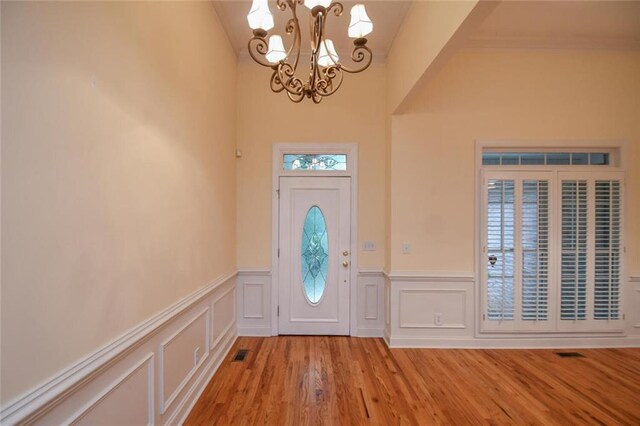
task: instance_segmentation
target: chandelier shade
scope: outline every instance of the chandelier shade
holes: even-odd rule
[[[373,31],[373,24],[368,16],[366,12],[365,6],[361,4],[357,4],[352,7],[351,12],[351,21],[349,26],[348,33],[349,37],[354,38],[359,38],[364,37]]]
[[[321,6],[325,8],[329,7],[332,2],[332,0],[304,0],[304,4],[307,8],[312,9],[317,6]]]
[[[268,61],[272,63],[277,63],[282,60],[286,58],[287,54],[285,50],[281,36],[277,35],[273,35],[269,37],[268,50],[265,56]]]
[[[247,18],[250,28],[254,30],[259,29],[266,31],[271,30],[274,26],[274,21],[273,16],[269,9],[268,0],[253,0],[252,6]]]
[[[320,46],[320,52],[318,58],[318,64],[323,67],[328,67],[338,63],[339,59],[338,55],[336,51],[332,40],[326,39]]]
[[[310,99],[315,103],[321,102],[323,98],[332,95],[340,88],[345,73],[355,74],[366,70],[372,62],[373,54],[367,43],[365,36],[372,32],[373,24],[366,12],[364,5],[358,4],[351,9],[351,19],[345,34],[354,39],[350,60],[356,66],[347,66],[341,62],[333,40],[325,37],[327,20],[338,18],[342,15],[344,8],[340,2],[329,0],[275,0],[276,7],[282,12],[289,10],[291,14],[283,30],[289,40],[287,49],[282,36],[277,34],[269,35],[268,31],[273,28],[273,16],[269,9],[268,0],[254,0],[247,18],[254,35],[248,42],[249,54],[255,62],[272,70],[270,87],[273,92],[285,92],[290,100],[297,103],[302,101],[305,97]],[[298,7],[303,5],[309,9],[309,32],[310,36],[309,71],[305,79],[295,75],[300,64],[302,37],[298,14]]]

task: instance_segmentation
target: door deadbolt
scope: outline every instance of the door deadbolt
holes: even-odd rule
[[[345,257],[349,255],[349,252],[345,250],[345,251],[342,252],[343,256],[345,256]]]
[[[347,267],[349,266],[349,262],[347,261],[345,261],[342,263],[343,267]]]

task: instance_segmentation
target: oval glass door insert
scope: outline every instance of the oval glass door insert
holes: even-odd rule
[[[311,304],[318,304],[325,290],[328,271],[328,239],[325,219],[321,209],[317,206],[312,206],[309,210],[306,216],[303,227],[301,246],[301,265],[303,290],[306,297]]]

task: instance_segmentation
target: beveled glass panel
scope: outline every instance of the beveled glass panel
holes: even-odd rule
[[[316,305],[320,300],[325,290],[328,271],[328,239],[325,219],[321,209],[317,206],[312,206],[309,210],[304,221],[301,245],[301,261],[302,283],[304,293],[309,302]]]
[[[283,170],[328,171],[347,171],[347,154],[284,154],[283,161]]]

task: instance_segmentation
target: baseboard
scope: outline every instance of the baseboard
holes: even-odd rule
[[[267,337],[272,335],[271,327],[238,327],[238,336],[255,337]]]
[[[640,347],[640,337],[604,337],[549,339],[529,339],[523,338],[519,339],[509,338],[500,339],[492,338],[487,339],[463,338],[431,338],[409,337],[385,337],[385,341],[390,348],[422,348],[445,349],[553,349],[576,348],[609,348]]]
[[[357,327],[357,332],[356,336],[358,337],[369,338],[380,338],[384,337],[384,328],[372,327],[359,327],[358,329]]]
[[[40,385],[9,402],[0,409],[0,424],[10,425],[38,420],[45,423],[73,422],[75,413],[104,389],[94,389],[103,385],[101,381],[113,376],[117,376],[119,370],[140,352],[157,352],[160,346],[160,342],[168,333],[172,333],[188,322],[189,316],[196,312],[209,307],[213,296],[235,285],[236,271],[219,278],[168,307],[153,317],[130,330],[108,344],[90,354]],[[210,356],[205,368],[199,367],[195,373],[198,378],[195,383],[218,361],[215,356]],[[229,336],[221,340],[220,345],[210,351],[214,353],[222,352],[223,342],[233,340],[230,336],[235,337],[235,326],[226,331]],[[149,407],[152,412],[150,419],[162,422],[153,400]],[[151,387],[160,382],[152,376],[150,379]],[[179,405],[186,404],[187,398],[181,396]],[[187,393],[192,395],[195,384],[191,384]],[[173,409],[169,416],[176,416],[177,409]],[[235,314],[229,321],[235,323]],[[150,389],[157,395],[158,389]],[[153,356],[154,364],[158,356]]]

